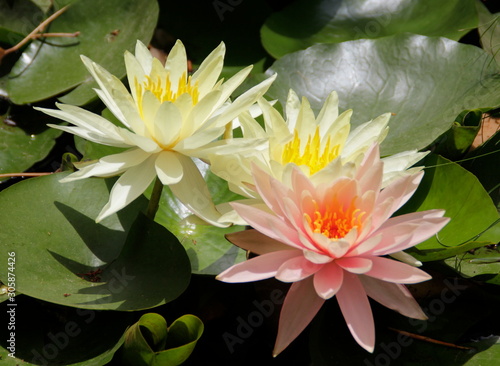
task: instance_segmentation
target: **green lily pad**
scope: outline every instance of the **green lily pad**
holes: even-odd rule
[[[160,225],[137,214],[147,206],[144,198],[138,199],[121,211],[97,224],[94,220],[109,198],[109,191],[115,179],[91,178],[68,183],[58,181],[68,173],[60,173],[19,182],[0,193],[2,229],[0,233],[0,248],[5,253],[16,252],[16,287],[23,294],[53,303],[88,309],[136,310],[154,307],[173,300],[183,292],[189,283],[190,275],[189,261],[184,249],[173,235]],[[0,269],[0,280],[7,278],[7,265]]]
[[[415,3],[402,0],[388,2],[379,0],[361,0],[347,1],[325,0],[299,0],[268,18],[261,30],[262,43],[268,52],[275,58],[279,58],[289,53],[304,49],[319,43],[337,43],[364,38],[369,39],[378,38],[406,32],[430,36],[441,36],[458,40],[470,30],[477,27],[478,19],[474,0],[445,0],[437,2],[430,0],[419,1]]]
[[[457,115],[464,110],[493,107],[499,104],[500,76],[491,55],[474,46],[460,44],[450,39],[406,34],[371,40],[361,40],[332,44],[317,45],[288,55],[275,62],[267,73],[278,73],[277,79],[272,85],[268,94],[284,103],[291,87],[299,96],[307,96],[314,110],[319,111],[327,96],[334,90],[338,91],[340,108],[354,110],[352,122],[355,126],[388,112],[396,114],[391,118],[389,134],[382,145],[382,154],[387,155],[411,149],[423,149],[450,128]]]
[[[43,11],[29,0],[18,0],[11,2],[4,0],[0,1],[0,42],[13,46],[23,39],[27,35],[43,21],[44,17]]]
[[[60,136],[62,132],[54,129],[44,128],[35,130],[31,133],[17,126],[10,126],[4,123],[5,116],[0,116],[0,174],[13,173],[18,173],[23,172],[39,161],[45,158],[55,145],[55,139]],[[9,178],[0,178],[1,182]],[[54,167],[54,170],[58,167]]]
[[[434,209],[445,209],[445,216],[452,220],[437,234],[433,237],[416,246],[416,250],[409,251],[422,261],[437,260],[456,255],[458,250],[463,252],[489,244],[495,244],[500,237],[500,228],[499,215],[491,199],[475,176],[455,163],[436,155],[431,155],[425,159],[425,175],[418,189],[408,203],[399,210],[397,214]]]
[[[168,187],[164,187],[159,209],[156,215],[155,220],[165,227],[177,237],[185,248],[190,259],[193,274],[201,274],[216,275],[233,265],[245,260],[246,256],[245,252],[230,243],[225,239],[224,235],[234,232],[244,230],[244,226],[236,225],[226,228],[222,228],[202,224],[196,225],[183,220],[192,214],[171,192]],[[216,204],[242,198],[228,190],[226,182],[209,171],[207,165],[201,162],[196,162],[206,180],[213,199]],[[145,196],[149,197],[151,191],[147,191]]]
[[[203,332],[203,324],[200,319],[192,315],[185,315],[174,321],[171,326],[167,328],[167,324],[165,320],[161,315],[153,313],[143,314],[138,322],[133,325],[126,331],[123,346],[121,353],[121,357],[123,365],[139,366],[143,365],[170,366],[174,366],[182,364],[190,355]]]
[[[123,54],[125,50],[133,50],[138,39],[147,44],[152,36],[158,15],[158,5],[156,1],[150,0],[138,2],[130,0],[112,0],[103,2],[98,0],[71,1],[70,8],[52,22],[48,30],[52,32],[80,32],[79,36],[74,38],[49,38],[42,41],[36,40],[30,43],[7,77],[7,90],[9,98],[16,104],[26,104],[46,99],[77,88],[60,100],[66,103],[82,105],[95,98],[95,92],[91,89],[96,86],[80,59],[80,55],[85,55],[119,77],[123,77],[125,73]]]
[[[496,247],[483,247],[452,258],[446,259],[445,263],[463,276],[468,278],[472,278],[475,280],[500,285],[500,249]]]

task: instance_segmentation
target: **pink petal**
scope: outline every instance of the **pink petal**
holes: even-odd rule
[[[343,269],[334,262],[322,266],[324,267],[314,275],[314,286],[316,291],[319,296],[325,299],[328,299],[334,296],[339,290],[342,285],[344,273]]]
[[[302,252],[297,250],[286,250],[265,254],[235,265],[224,271],[215,278],[221,281],[233,283],[256,281],[274,277],[280,266],[289,259],[298,256],[302,256]]]
[[[245,230],[228,234],[225,235],[226,239],[235,245],[245,250],[248,250],[259,255],[277,251],[288,250],[291,248],[287,245],[274,239],[270,238],[254,229],[249,230]]]
[[[290,189],[272,177],[266,172],[254,163],[252,163],[251,166],[252,175],[255,183],[255,188],[264,201],[271,210],[279,216],[283,216],[280,207],[279,198],[286,192]],[[274,190],[273,185],[279,187],[277,191]],[[277,195],[276,192],[280,192],[280,195]]]
[[[372,266],[372,260],[367,258],[357,257],[344,257],[335,260],[335,263],[342,268],[347,271],[356,274],[360,274],[365,273],[371,270]]]
[[[416,190],[423,176],[424,172],[420,172],[412,175],[405,176],[395,181],[381,191],[377,201],[377,206],[388,199],[394,199],[391,206],[386,212],[385,216],[381,216],[377,217],[373,224],[376,228],[383,223],[398,209],[405,203],[406,203]]]
[[[284,301],[279,320],[278,334],[272,356],[276,356],[284,350],[307,326],[318,312],[325,300],[317,295],[313,285],[312,276],[307,279],[293,283]]]
[[[315,273],[320,270],[323,266],[323,264],[317,264],[310,261],[303,256],[292,258],[283,263],[279,269],[275,277],[279,280],[285,282],[296,282],[304,279]]]
[[[381,257],[372,257],[373,267],[364,275],[376,278],[384,281],[396,283],[404,283],[408,284],[413,283],[417,283],[431,279],[432,277],[425,272],[419,269],[404,263],[394,260]]]
[[[341,288],[336,295],[341,310],[348,327],[352,335],[359,345],[369,352],[373,353],[375,341],[375,332],[373,316],[367,295],[362,284],[357,276],[344,271],[344,280]]]
[[[359,276],[360,279],[365,289],[368,296],[386,307],[396,311],[405,316],[417,319],[425,320],[427,317],[409,291],[404,285],[387,282],[366,276]]]
[[[277,217],[254,207],[238,203],[230,203],[231,205],[242,218],[251,226],[263,234],[271,238],[282,242],[293,247],[299,248],[303,248],[298,237],[297,231],[291,226]]]
[[[433,212],[428,215],[431,217],[425,217],[425,210],[419,219],[417,213],[400,216],[390,219],[378,230],[373,235],[383,235],[381,243],[373,250],[372,255],[384,255],[403,250],[420,243],[426,240],[434,235],[438,232],[449,222],[449,218],[441,217],[442,210],[432,210],[438,212]],[[407,221],[404,216],[407,216]]]

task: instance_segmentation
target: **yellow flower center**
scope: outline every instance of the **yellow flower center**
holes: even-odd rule
[[[345,237],[353,228],[360,230],[362,226],[362,219],[365,214],[366,213],[355,207],[354,202],[356,198],[352,200],[350,205],[346,208],[342,207],[336,198],[329,205],[321,209],[319,207],[315,201],[314,203],[316,208],[312,216],[307,213],[303,213],[310,227],[314,233],[320,233],[331,239],[337,239]]]
[[[136,99],[142,114],[142,102],[143,94],[147,91],[149,91],[162,103],[166,101],[174,102],[182,95],[187,93],[191,96],[193,105],[197,104],[199,99],[198,80],[192,85],[191,76],[187,77],[185,72],[179,79],[177,90],[174,92],[172,89],[172,83],[168,74],[166,78],[161,78],[158,76],[154,79],[153,79],[146,75],[146,80],[142,84],[135,78]]]
[[[295,129],[293,139],[284,146],[282,156],[282,164],[293,163],[300,165],[305,165],[309,167],[311,175],[321,170],[338,156],[340,152],[340,145],[331,146],[331,136],[329,136],[323,149],[321,147],[321,139],[319,129],[317,126],[314,136],[308,135],[307,142],[302,150],[302,142],[296,129]]]

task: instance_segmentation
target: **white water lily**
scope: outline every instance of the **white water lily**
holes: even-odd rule
[[[146,46],[138,41],[134,55],[125,52],[125,60],[130,93],[119,79],[83,55],[82,60],[100,87],[96,91],[98,96],[124,126],[117,126],[100,116],[75,106],[58,104],[59,110],[39,109],[47,114],[71,123],[75,126],[49,125],[55,128],[80,136],[90,141],[111,146],[129,148],[124,152],[104,157],[61,180],[67,182],[90,177],[106,177],[122,174],[111,190],[109,201],[96,218],[97,222],[125,207],[144,192],[157,176],[194,214],[215,225],[224,226],[217,221],[220,215],[212,202],[206,183],[192,158],[205,158],[212,153],[237,152],[241,149],[258,146],[260,142],[256,140],[235,141],[231,139],[217,140],[224,132],[226,125],[252,106],[267,90],[276,76],[271,77],[247,91],[231,102],[230,95],[240,85],[250,72],[251,66],[242,70],[225,82],[219,78],[223,65],[225,47],[222,42],[202,63],[199,68],[192,76],[188,76],[186,51],[182,43],[177,41],[163,66],[158,59],[152,57]]]

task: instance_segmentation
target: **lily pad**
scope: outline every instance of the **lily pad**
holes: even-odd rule
[[[193,274],[201,274],[216,275],[233,265],[245,260],[246,256],[245,252],[230,243],[225,239],[224,235],[234,232],[244,230],[244,226],[236,225],[226,228],[221,228],[209,225],[191,223],[185,219],[192,214],[165,186],[163,190],[159,209],[154,220],[164,226],[176,236],[185,248],[190,259]],[[208,166],[199,160],[197,164],[206,180],[213,199],[216,204],[241,198],[229,190],[226,182],[209,171]],[[150,192],[145,195],[149,196]]]
[[[425,159],[425,175],[419,187],[413,196],[408,202],[397,214],[434,209],[445,209],[445,216],[452,220],[437,234],[433,237],[416,246],[416,250],[409,250],[419,259],[425,261],[442,259],[456,255],[458,249],[463,252],[489,244],[494,244],[500,239],[500,228],[499,215],[491,199],[475,176],[457,164],[436,155],[432,155]]]
[[[13,46],[23,39],[27,35],[43,21],[44,17],[43,11],[32,2],[28,0],[18,0],[11,2],[4,0],[0,1],[0,42]]]
[[[472,278],[475,280],[500,285],[500,249],[496,247],[483,247],[476,250],[465,253],[452,258],[446,259],[445,263],[463,276],[468,278]]]
[[[16,173],[23,172],[39,161],[45,158],[55,145],[55,139],[60,136],[62,132],[54,129],[44,128],[34,130],[29,132],[17,126],[10,126],[4,123],[5,116],[0,116],[0,174],[11,173]],[[0,178],[1,181],[9,178]]]
[[[93,178],[67,183],[58,182],[68,173],[59,173],[32,179],[15,184],[0,193],[2,230],[0,234],[0,248],[4,253],[16,252],[16,288],[25,295],[63,305],[89,309],[135,310],[151,308],[173,300],[185,290],[190,278],[190,265],[184,249],[173,235],[161,226],[146,218],[139,212],[147,206],[144,198],[138,199],[121,211],[97,224],[94,220],[107,201],[114,179]],[[7,265],[0,269],[0,279],[7,279]]]
[[[411,149],[423,149],[450,128],[457,115],[466,110],[495,107],[499,104],[500,84],[500,75],[491,55],[474,46],[466,45],[444,38],[404,34],[372,40],[361,40],[332,44],[315,45],[305,50],[287,55],[274,63],[267,74],[279,73],[277,79],[271,87],[268,94],[284,103],[291,87],[299,96],[307,96],[314,110],[319,111],[327,96],[334,90],[338,91],[340,108],[354,110],[352,122],[355,127],[386,112],[392,112],[389,134],[382,145],[382,154],[387,155]]]
[[[152,36],[158,15],[158,5],[156,1],[150,0],[138,2],[130,0],[112,0],[103,2],[98,0],[71,1],[70,7],[49,25],[50,32],[81,32],[77,37],[59,37],[32,41],[7,76],[7,90],[9,98],[16,104],[25,104],[42,100],[76,89],[61,99],[65,103],[82,105],[95,98],[95,93],[91,88],[96,86],[80,59],[80,55],[85,55],[105,68],[118,77],[122,77],[126,74],[122,55],[126,49],[132,51],[138,39],[147,44]],[[56,4],[69,3],[60,1]]]
[[[326,0],[299,0],[268,18],[261,30],[262,43],[268,52],[275,58],[279,58],[289,53],[297,51],[319,43],[336,43],[364,38],[369,39],[378,38],[406,32],[430,36],[441,36],[458,40],[470,30],[476,28],[479,23],[474,0],[446,0],[438,1],[426,0],[415,2],[410,2],[403,0],[397,0],[389,2],[381,0],[354,0],[348,1]]]

